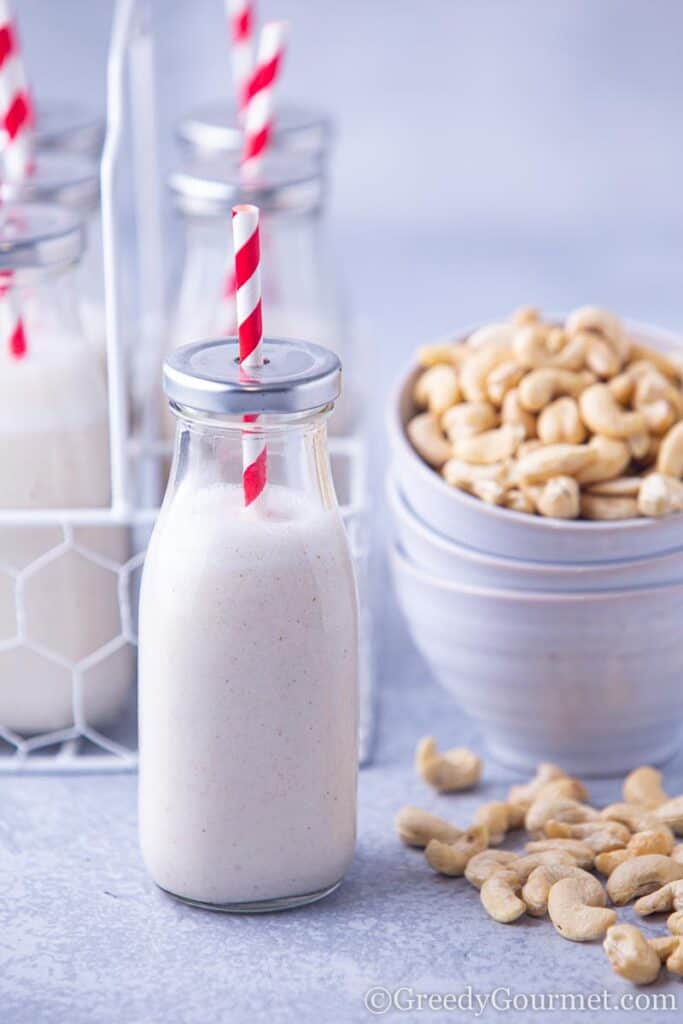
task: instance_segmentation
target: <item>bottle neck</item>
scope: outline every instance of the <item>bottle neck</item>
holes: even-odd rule
[[[220,485],[242,489],[244,468],[255,445],[265,447],[267,489],[271,487],[273,495],[293,491],[297,499],[327,509],[336,507],[336,501],[327,445],[327,418],[331,407],[312,413],[287,416],[263,415],[252,421],[236,417],[199,416],[195,411],[179,406],[172,406],[177,419],[175,448],[169,488],[169,495],[181,488],[198,489]]]

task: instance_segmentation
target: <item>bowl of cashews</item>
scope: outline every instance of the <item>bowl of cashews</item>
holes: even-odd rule
[[[683,365],[679,339],[658,329],[625,322],[606,310],[586,306],[565,317],[542,318],[534,309],[520,309],[507,321],[458,332],[454,339],[423,347],[400,381],[388,414],[393,461],[386,486],[395,539],[391,558],[397,593],[415,642],[438,679],[479,722],[494,757],[523,770],[560,752],[571,769],[591,774],[623,771],[636,757],[659,762],[679,747],[683,722],[683,643]]]
[[[455,339],[423,346],[399,383],[390,405],[389,424],[394,476],[407,503],[426,525],[447,539],[503,557],[572,563],[636,558],[672,550],[683,545],[683,375],[681,340],[662,330],[638,324],[623,324],[612,312],[585,306],[563,319],[542,320],[537,311],[524,307],[506,321],[455,333]]]

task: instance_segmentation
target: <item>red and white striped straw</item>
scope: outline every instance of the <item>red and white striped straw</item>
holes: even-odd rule
[[[0,343],[3,349],[15,360],[20,360],[26,355],[27,349],[25,332],[23,322],[19,313],[13,288],[13,271],[3,269],[0,273]]]
[[[236,308],[239,342],[240,369],[244,380],[249,381],[249,371],[263,366],[263,338],[260,263],[259,208],[252,205],[237,205],[232,209],[232,220],[235,256]],[[242,441],[243,459],[242,481],[245,505],[249,506],[260,496],[266,486],[267,468],[267,454],[265,440],[245,430]],[[259,418],[255,415],[244,416],[244,422],[253,423]]]
[[[0,153],[6,178],[10,180],[21,180],[31,173],[33,161],[33,148],[32,131],[34,124],[33,104],[28,87],[15,23],[8,0],[0,0]]]
[[[272,21],[266,23],[261,29],[256,67],[249,83],[248,100],[245,113],[242,164],[245,175],[249,176],[259,170],[272,134],[274,111],[275,90],[284,54],[287,29],[287,23],[280,21]]]
[[[240,118],[244,113],[248,99],[248,91],[253,69],[253,41],[255,18],[254,4],[249,0],[226,0],[226,9],[232,44],[232,57],[233,75],[237,107]]]

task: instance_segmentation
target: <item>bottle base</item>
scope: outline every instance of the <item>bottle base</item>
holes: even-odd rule
[[[197,908],[215,912],[248,914],[255,913],[267,913],[298,908],[318,901],[333,893],[341,884],[342,878],[332,885],[312,893],[266,900],[242,902],[216,903],[202,901],[180,895],[158,886],[162,891],[174,899],[187,905]]]

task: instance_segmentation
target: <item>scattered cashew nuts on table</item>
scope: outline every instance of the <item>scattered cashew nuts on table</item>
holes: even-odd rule
[[[558,934],[572,942],[590,942],[605,935],[604,948],[615,972],[639,985],[654,981],[664,963],[670,973],[683,975],[683,843],[675,845],[673,830],[683,831],[683,796],[670,797],[663,788],[661,773],[647,765],[631,771],[622,784],[623,800],[599,810],[591,805],[585,785],[554,764],[544,763],[530,782],[510,787],[507,799],[480,804],[469,827],[459,828],[443,818],[412,806],[404,807],[396,816],[396,830],[405,845],[424,849],[425,861],[442,876],[463,877],[480,892],[480,902],[491,918],[509,925],[526,914],[536,918],[548,915]],[[481,760],[466,747],[440,752],[433,737],[425,737],[417,746],[415,764],[420,777],[441,793],[472,787],[481,777]],[[634,911],[641,916],[667,913],[668,934],[648,939],[635,926],[618,923],[615,908],[635,900]],[[505,840],[510,830],[523,828],[534,838],[525,843],[525,853],[492,848]],[[607,877],[605,888],[593,871]]]
[[[616,314],[589,305],[573,311],[562,324],[546,322],[535,308],[522,307],[505,322],[485,325],[466,337],[423,346],[417,351],[420,371],[415,380],[413,394],[416,415],[407,423],[407,435],[419,455],[452,486],[482,500],[514,511],[552,518],[609,521],[683,513],[683,361],[636,342]],[[467,471],[491,465],[497,470],[492,478]]]

